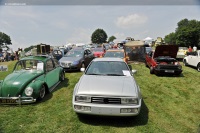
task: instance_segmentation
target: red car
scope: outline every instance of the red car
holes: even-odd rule
[[[155,73],[156,75],[165,74],[180,75],[182,72],[182,67],[178,61],[177,62],[176,57],[178,50],[178,46],[174,45],[161,45],[156,47],[155,52],[152,51],[146,54],[145,57],[145,65],[150,68],[150,74],[154,74]]]
[[[92,51],[94,55],[94,57],[103,57],[105,53],[105,49],[104,51],[103,47],[96,47],[98,48],[93,48]]]

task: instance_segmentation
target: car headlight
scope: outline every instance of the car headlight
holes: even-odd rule
[[[182,69],[182,66],[180,65],[179,64],[178,69]]]
[[[91,102],[91,97],[87,96],[75,96],[75,101],[78,102]]]
[[[136,98],[121,98],[121,104],[138,104],[138,99]]]
[[[25,89],[25,93],[27,96],[31,96],[33,92],[33,88],[31,87],[29,87]]]

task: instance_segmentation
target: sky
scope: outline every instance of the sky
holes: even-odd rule
[[[154,39],[158,37],[164,37],[168,34],[175,31],[177,27],[177,23],[181,20],[186,18],[190,20],[193,19],[200,21],[200,5],[187,5],[182,5],[30,5],[16,6],[8,5],[10,6],[0,5],[0,32],[3,32],[10,36],[12,43],[11,47],[13,50],[17,50],[17,48],[24,48],[41,43],[47,44],[55,46],[60,46],[64,45],[68,43],[91,43],[91,36],[94,31],[99,28],[104,30],[107,34],[108,38],[113,35],[117,38],[114,42],[123,41],[127,37],[132,37],[137,40],[142,40],[147,37],[150,37]]]

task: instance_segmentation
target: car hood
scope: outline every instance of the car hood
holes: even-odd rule
[[[0,97],[7,97],[8,95],[12,97],[16,96],[21,95],[27,85],[28,84],[34,79],[39,76],[43,74],[43,72],[35,71],[29,71],[23,70],[21,71],[16,71],[8,75],[2,82],[0,88]]]
[[[69,62],[78,61],[82,59],[82,57],[63,57],[58,61],[63,62]]]
[[[178,46],[176,45],[160,45],[156,47],[153,58],[156,58],[160,56],[169,56],[173,58],[176,58],[178,50]]]
[[[137,86],[135,80],[130,76],[108,76],[90,75],[83,75],[80,80],[77,87],[78,87],[76,94],[79,95],[87,95],[112,96],[133,96],[137,97],[138,96],[137,91]]]
[[[94,55],[101,54],[105,53],[103,52],[93,52]]]

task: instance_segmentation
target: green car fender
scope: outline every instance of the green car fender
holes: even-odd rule
[[[38,98],[41,87],[42,89],[42,85],[43,85],[47,86],[45,82],[40,80],[36,80],[36,81],[31,82],[25,89],[23,93],[26,97],[27,95],[25,93],[26,89],[31,87],[33,89],[33,93],[32,93],[31,97],[36,98]]]

